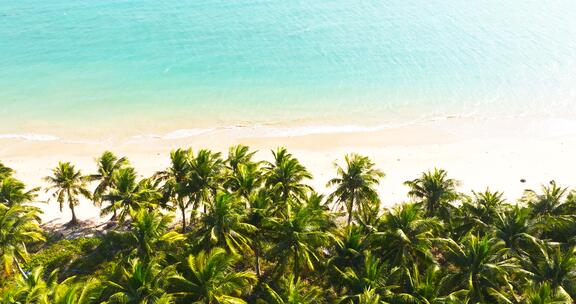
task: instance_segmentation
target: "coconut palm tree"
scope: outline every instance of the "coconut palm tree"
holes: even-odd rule
[[[439,304],[451,304],[464,303],[468,292],[467,290],[460,290],[452,291],[448,283],[449,277],[446,272],[441,269],[438,265],[432,265],[426,269],[424,273],[420,274],[417,268],[415,268],[415,273],[410,275],[408,280],[406,280],[401,284],[404,290],[390,297],[390,302],[395,303],[416,303]]]
[[[250,235],[256,231],[256,227],[246,222],[247,221],[244,205],[232,194],[219,192],[209,206],[207,213],[203,214],[201,227],[199,231],[200,243],[207,249],[217,247],[225,248],[230,253],[237,254],[239,250],[246,251],[250,251],[251,240]]]
[[[468,298],[474,303],[493,303],[518,301],[517,297],[509,279],[518,268],[516,259],[510,256],[504,242],[500,240],[486,236],[479,238],[471,234],[463,240],[460,244],[450,239],[443,239],[441,242],[444,252],[446,260],[449,264],[449,269],[453,269],[453,273],[449,274],[449,285],[464,289],[468,291]]]
[[[521,262],[522,268],[530,274],[531,280],[535,283],[547,283],[555,294],[559,294],[565,297],[570,297],[571,301],[576,301],[576,247],[571,247],[564,250],[558,244],[548,243],[536,239],[532,244],[534,246],[521,255]]]
[[[248,209],[246,212],[246,222],[255,228],[251,234],[252,238],[251,246],[254,253],[255,262],[255,271],[258,278],[262,277],[261,276],[260,258],[262,257],[263,247],[263,243],[267,235],[267,219],[271,217],[270,206],[272,205],[273,201],[268,189],[264,188],[261,188],[257,191],[252,193],[248,198]]]
[[[311,190],[311,187],[303,183],[305,179],[311,179],[312,175],[308,172],[306,168],[284,148],[280,148],[272,152],[274,158],[274,162],[266,162],[264,167],[266,180],[265,185],[274,191],[278,198],[278,202],[283,210],[278,211],[284,213],[284,217],[290,217],[291,202],[297,202],[298,200],[306,197],[307,192]]]
[[[0,163],[0,180],[4,179],[4,178],[12,176],[12,175],[14,172],[14,170],[6,166],[1,162]]]
[[[164,215],[157,211],[149,211],[146,209],[142,209],[132,215],[133,220],[131,224],[131,230],[127,233],[136,245],[137,251],[139,255],[147,263],[153,255],[157,256],[157,250],[160,244],[165,243],[172,243],[184,239],[184,236],[174,231],[169,231],[169,227],[172,222],[173,218],[171,215]]]
[[[0,204],[0,260],[4,274],[11,277],[14,265],[25,278],[27,276],[23,271],[20,263],[27,261],[28,254],[26,246],[26,243],[32,242],[43,241],[42,230],[39,225],[38,208],[19,205],[14,205],[10,207]]]
[[[234,192],[246,200],[248,200],[251,194],[257,190],[261,185],[263,181],[263,175],[259,167],[259,164],[253,163],[242,163],[237,165],[236,169],[228,176],[225,182],[225,188],[231,190],[229,191]]]
[[[136,171],[130,167],[126,167],[118,170],[112,175],[112,185],[108,193],[102,196],[103,201],[111,202],[110,204],[102,209],[102,214],[114,213],[112,219],[118,218],[122,222],[130,215],[135,213],[141,209],[153,209],[158,203],[161,198],[161,194],[160,190],[156,188],[150,179],[144,179],[137,181]]]
[[[183,233],[187,228],[186,217],[187,219],[186,210],[190,207],[191,201],[190,185],[191,181],[191,163],[194,156],[191,149],[178,149],[170,152],[171,166],[164,171],[157,172],[155,176],[156,179],[164,182],[162,189],[165,199],[170,200],[175,204],[175,207],[179,209],[181,213],[182,229]]]
[[[564,229],[567,226],[572,224],[576,218],[576,199],[571,195],[569,200],[567,197],[569,192],[568,188],[559,187],[554,181],[551,181],[549,186],[543,185],[540,194],[532,190],[526,190],[524,196],[519,200],[523,203],[526,203],[531,210],[531,215],[535,222],[543,232],[543,237],[549,237],[548,233]]]
[[[384,173],[376,168],[374,163],[367,157],[356,154],[349,154],[345,156],[346,167],[342,167],[335,163],[338,177],[330,180],[327,184],[327,187],[335,186],[336,188],[328,198],[329,201],[336,201],[336,206],[343,204],[348,212],[348,226],[351,222],[353,213],[355,209],[365,209],[370,207],[370,205],[379,205],[380,201],[378,194],[375,188],[379,185],[379,180],[384,177]]]
[[[102,202],[102,196],[111,188],[112,184],[112,178],[114,173],[120,169],[130,165],[126,157],[119,158],[110,151],[105,151],[96,161],[98,166],[97,173],[89,176],[91,181],[97,181],[98,183],[93,193],[93,198],[95,203],[100,206]]]
[[[497,214],[493,224],[490,229],[495,237],[505,242],[506,247],[509,248],[512,253],[518,253],[526,245],[534,241],[536,229],[530,215],[531,209],[519,206],[515,206],[504,212]]]
[[[256,151],[250,151],[249,147],[242,145],[238,145],[230,147],[227,159],[226,160],[227,167],[234,173],[238,170],[239,165],[246,165],[255,164],[252,159]]]
[[[121,267],[116,277],[105,282],[108,292],[111,293],[106,303],[146,304],[171,303],[172,298],[166,291],[167,283],[167,278],[173,274],[173,267],[164,267],[156,260],[152,260],[148,262],[144,262],[136,258],[129,260],[128,265]]]
[[[41,188],[34,188],[30,190],[26,190],[25,184],[18,180],[12,177],[7,177],[0,180],[0,204],[5,204],[3,205],[9,206],[31,202],[37,197],[36,192]]]
[[[53,191],[52,196],[56,199],[60,206],[60,210],[61,212],[66,201],[72,213],[72,218],[69,224],[74,225],[78,223],[74,208],[80,203],[80,196],[91,200],[91,193],[88,188],[87,183],[90,177],[83,176],[80,170],[76,170],[75,166],[68,162],[59,162],[58,166],[53,169],[53,176],[46,176],[44,180],[50,184],[46,191]]]
[[[368,252],[365,256],[363,263],[344,269],[335,268],[342,278],[345,289],[345,293],[340,300],[343,302],[359,297],[364,291],[369,289],[372,290],[379,295],[384,297],[389,296],[392,294],[391,290],[395,287],[390,282],[390,278],[391,270],[379,259]]]
[[[456,189],[459,184],[460,183],[456,180],[448,178],[446,170],[436,169],[423,173],[420,177],[410,181],[406,181],[404,184],[410,188],[408,195],[416,199],[424,205],[429,215],[439,215],[438,212],[442,213],[443,217],[447,218],[447,204],[457,199],[459,195]]]
[[[420,207],[415,204],[405,204],[394,207],[392,210],[388,210],[381,218],[376,232],[370,236],[373,245],[381,249],[382,257],[393,265],[411,267],[414,265],[429,265],[434,263],[434,258],[431,252],[432,244],[432,239],[437,236],[436,232],[441,228],[440,224],[436,218],[426,217]]]
[[[492,228],[494,223],[498,218],[500,216],[509,209],[503,197],[503,192],[494,192],[487,189],[483,192],[478,192],[472,191],[472,197],[463,196],[463,201],[461,207],[457,209],[451,214],[459,220],[457,227],[454,228],[453,238],[457,239],[471,232],[482,234],[489,232]]]
[[[222,177],[221,173],[224,168],[224,162],[221,157],[221,153],[208,150],[202,148],[192,160],[190,165],[191,173],[190,192],[193,198],[191,221],[192,222],[194,218],[194,214],[198,208],[202,205],[205,213],[208,203],[215,198],[217,190],[221,188],[222,181]]]
[[[267,253],[268,259],[276,263],[276,274],[282,274],[288,265],[292,264],[292,272],[296,277],[300,276],[302,271],[313,271],[315,268],[314,264],[318,262],[322,256],[321,247],[329,244],[334,238],[331,233],[322,229],[325,224],[325,220],[319,216],[315,209],[305,206],[297,206],[291,216],[286,218],[272,218],[267,221],[271,235],[272,246]]]
[[[568,296],[564,294],[556,292],[552,289],[548,283],[542,283],[537,286],[527,290],[523,297],[525,298],[524,303],[531,304],[568,304],[573,303],[572,299]]]
[[[40,266],[32,269],[27,277],[18,277],[15,281],[13,288],[7,291],[3,303],[15,303],[62,304],[84,304],[95,303],[101,292],[102,286],[98,280],[94,278],[90,278],[82,282],[76,282],[75,277],[69,277],[58,283],[58,274],[57,269],[48,275],[45,281],[44,269]]]
[[[307,284],[299,278],[295,278],[293,274],[289,274],[278,281],[278,288],[271,288],[268,284],[264,284],[264,289],[266,293],[265,300],[266,298],[266,303],[273,304],[317,304],[326,302],[322,295],[322,290],[316,286],[311,286]]]
[[[234,270],[234,268],[240,257],[227,253],[224,249],[218,248],[214,248],[209,253],[202,251],[196,255],[190,255],[184,265],[183,271],[179,274],[175,275],[170,278],[171,283],[174,290],[174,296],[184,303],[227,304],[238,304],[247,303],[240,297],[250,291],[256,281],[255,275],[251,272]]]

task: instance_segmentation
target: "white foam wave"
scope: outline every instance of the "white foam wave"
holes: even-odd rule
[[[51,135],[39,134],[25,133],[23,134],[0,134],[0,139],[16,139],[32,141],[52,141],[59,140],[60,138],[56,136]]]

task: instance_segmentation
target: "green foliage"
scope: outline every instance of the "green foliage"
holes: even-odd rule
[[[74,226],[66,226],[75,233],[55,239],[52,232],[44,233],[39,224],[39,209],[30,206],[37,191],[14,178],[12,169],[0,165],[0,303],[201,303],[206,304],[283,303],[412,304],[501,303],[575,303],[576,296],[576,193],[553,182],[537,191],[527,190],[517,205],[507,202],[503,193],[487,190],[466,195],[458,191],[459,182],[440,169],[435,169],[405,183],[412,202],[388,206],[381,205],[379,184],[384,175],[369,158],[355,154],[346,155],[327,185],[329,194],[326,198],[307,184],[312,177],[305,167],[283,147],[274,151],[270,162],[255,161],[255,153],[244,145],[231,147],[225,160],[220,153],[206,150],[177,149],[170,153],[170,166],[148,178],[141,178],[125,159],[106,151],[98,160],[96,173],[86,176],[69,163],[61,163],[46,180],[55,200],[73,210],[82,197],[92,200],[105,214],[112,213],[111,225],[104,225],[93,236],[77,237],[83,232]]]

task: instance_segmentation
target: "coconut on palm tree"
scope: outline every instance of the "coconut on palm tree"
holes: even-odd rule
[[[74,225],[78,223],[78,220],[74,208],[80,204],[80,198],[83,197],[87,199],[91,199],[91,194],[87,184],[89,177],[82,175],[81,171],[76,169],[70,162],[59,162],[58,166],[53,169],[53,175],[45,177],[45,181],[51,185],[47,188],[47,192],[53,191],[52,195],[59,204],[61,212],[65,203],[67,203],[72,213],[72,218],[69,224]]]
[[[345,156],[346,167],[335,164],[338,177],[330,180],[327,185],[327,187],[335,186],[336,188],[328,198],[329,201],[335,201],[337,205],[341,204],[345,206],[348,214],[348,225],[351,224],[353,213],[356,209],[370,209],[371,205],[379,206],[380,200],[375,188],[379,185],[379,180],[384,177],[384,173],[376,168],[374,163],[367,157],[356,154],[350,154]]]

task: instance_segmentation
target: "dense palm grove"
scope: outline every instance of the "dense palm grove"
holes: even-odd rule
[[[506,202],[502,193],[488,190],[467,195],[458,192],[458,181],[448,177],[445,171],[435,169],[405,183],[411,201],[383,210],[377,192],[379,181],[385,176],[368,157],[352,154],[336,165],[335,177],[328,182],[329,195],[323,197],[306,184],[313,176],[285,149],[274,150],[272,162],[256,161],[247,146],[235,146],[226,156],[207,150],[193,151],[181,149],[171,152],[171,167],[142,180],[127,159],[105,152],[97,161],[98,170],[86,176],[69,163],[60,163],[46,179],[46,190],[60,207],[72,209],[72,218],[67,229],[81,229],[73,208],[88,199],[101,208],[102,215],[110,219],[104,230],[92,235],[62,236],[41,228],[38,217],[40,210],[30,205],[41,189],[30,189],[14,177],[13,169],[0,165],[0,303],[394,303],[573,303],[576,298],[576,194],[551,182],[538,191],[529,191],[517,202]]]

